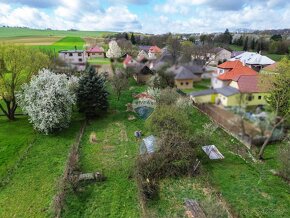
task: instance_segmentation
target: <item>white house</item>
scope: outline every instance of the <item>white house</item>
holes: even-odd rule
[[[231,59],[232,60],[239,60],[244,63],[248,66],[257,71],[259,71],[263,68],[270,65],[275,63],[276,62],[266,56],[262,55],[258,53],[252,52],[245,52]]]
[[[59,58],[63,60],[65,62],[69,64],[85,64],[87,60],[85,53],[83,50],[61,50],[63,51],[59,51]]]

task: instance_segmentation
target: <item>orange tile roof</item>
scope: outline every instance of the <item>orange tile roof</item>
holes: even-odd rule
[[[238,77],[242,75],[257,75],[257,72],[251,68],[242,65],[242,66],[235,67],[235,68],[229,71],[218,76],[218,79],[223,80],[233,80]]]
[[[227,69],[232,69],[236,67],[243,66],[242,62],[238,60],[234,60],[236,61],[227,61],[219,65],[218,64],[218,68]]]
[[[161,49],[157,46],[151,46],[149,50],[149,52],[156,53],[161,53]]]

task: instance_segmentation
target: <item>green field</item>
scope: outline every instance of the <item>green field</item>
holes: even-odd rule
[[[76,37],[89,37],[87,36],[94,37],[102,37],[109,34],[113,34],[115,32],[101,31],[75,31],[55,30],[46,30],[34,29],[24,28],[8,27],[10,28],[4,27],[0,27],[0,38],[3,37],[17,37],[46,36],[50,36],[65,37],[69,36]]]
[[[188,93],[195,92],[208,89],[211,87],[211,80],[209,79],[202,79],[201,81],[193,83],[193,88],[191,89],[187,89],[181,90],[185,93]]]
[[[75,48],[79,50],[84,49],[85,42],[82,38],[78,37],[65,37],[57,41],[50,45],[42,45],[34,46],[40,49],[53,51],[56,52],[60,51],[61,50],[74,50]]]
[[[23,155],[23,150],[32,142],[32,146],[15,168],[11,175],[5,177],[9,182],[0,187],[0,217],[50,217],[52,200],[57,190],[57,184],[60,177],[63,173],[69,149],[74,141],[80,126],[80,122],[77,118],[73,121],[70,128],[58,134],[47,136],[40,134],[34,134],[34,140],[32,141],[32,126],[28,123],[27,118],[23,117],[13,122],[9,122],[1,118],[0,123],[1,128],[0,133],[0,137],[1,141],[0,146],[1,171],[2,175],[6,168],[2,168],[2,158],[4,158],[5,165],[11,167],[18,161],[20,156]]]

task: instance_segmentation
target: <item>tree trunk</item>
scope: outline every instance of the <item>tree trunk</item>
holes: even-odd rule
[[[261,160],[265,159],[263,158],[264,152],[264,151],[270,140],[273,134],[275,129],[281,124],[284,122],[284,118],[282,118],[279,122],[274,125],[271,131],[269,136],[267,137],[262,146],[259,152],[259,159]]]
[[[5,115],[10,121],[15,120],[15,113],[17,106],[15,99],[11,101],[12,100],[9,100],[3,99],[6,105],[6,109],[7,107],[6,111],[1,104],[0,107],[0,108]]]

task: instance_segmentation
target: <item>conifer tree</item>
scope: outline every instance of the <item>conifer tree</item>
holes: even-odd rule
[[[136,40],[133,32],[131,35],[131,42],[134,46],[136,44]]]
[[[80,79],[77,94],[77,104],[80,112],[84,113],[87,119],[91,119],[101,115],[102,114],[107,111],[108,107],[109,107],[108,98],[109,93],[107,92],[105,84],[106,82],[105,78],[97,74],[94,67],[90,66],[86,69],[85,75]]]

